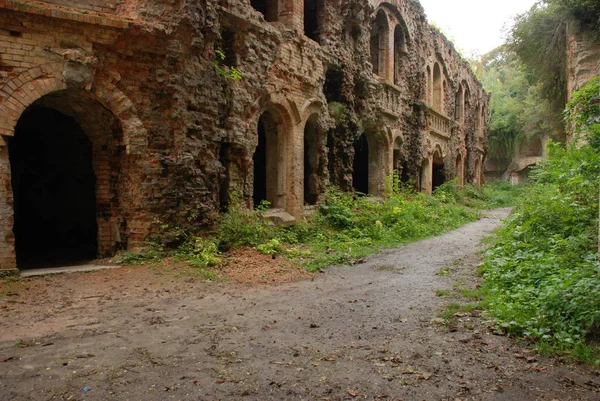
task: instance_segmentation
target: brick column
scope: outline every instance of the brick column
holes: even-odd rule
[[[13,196],[11,182],[11,174],[8,153],[8,149],[3,142],[0,145],[0,274],[4,272],[16,272],[16,258],[14,246],[13,221],[14,223],[13,202]]]
[[[303,32],[304,26],[304,0],[279,0],[279,16],[278,20],[287,27],[291,29],[295,29],[299,31]]]
[[[420,183],[422,192],[429,195],[432,193],[433,157],[429,158],[423,159],[421,170],[421,178]]]
[[[395,24],[389,24],[387,34],[386,33],[387,42],[383,44],[385,48],[384,53],[383,61],[384,65],[383,71],[384,71],[383,77],[390,83],[394,83],[394,69],[395,65],[394,48],[394,36]]]

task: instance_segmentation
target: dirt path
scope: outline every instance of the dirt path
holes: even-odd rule
[[[436,296],[436,291],[477,285],[473,272],[479,262],[476,253],[480,239],[497,226],[507,210],[498,210],[488,217],[442,236],[408,245],[367,259],[365,263],[350,267],[334,267],[310,280],[268,287],[250,288],[232,283],[198,283],[197,278],[154,270],[131,269],[28,280],[17,285],[15,292],[0,299],[0,400],[9,400],[352,400],[600,400],[600,372],[541,357],[517,346],[508,338],[493,335],[478,313],[460,314],[454,318],[456,325],[449,328],[436,317],[444,304],[457,299]],[[446,266],[451,275],[436,274]]]

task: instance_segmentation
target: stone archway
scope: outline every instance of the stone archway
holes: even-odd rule
[[[388,147],[383,135],[370,132],[366,132],[360,136],[354,144],[353,181],[354,189],[358,192],[374,195],[380,195],[384,192],[385,184],[385,178],[388,173],[388,169],[387,165],[389,162]]]
[[[271,208],[282,209],[286,209],[288,192],[287,183],[287,151],[289,138],[284,128],[285,123],[281,115],[276,110],[268,109],[259,117],[257,128],[258,141],[253,158],[254,171],[253,194],[253,203],[256,208],[263,201],[268,201]]]
[[[440,151],[436,150],[433,155],[432,160],[432,191],[441,185],[445,183],[446,179],[446,174],[445,169],[444,160]]]
[[[71,88],[62,80],[66,64],[60,62],[40,66],[27,70],[14,79],[5,84],[0,90],[0,137],[13,137],[17,122],[27,107],[45,95]],[[120,122],[122,127],[122,141],[128,154],[141,154],[147,149],[147,131],[138,117],[134,106],[127,96],[114,85],[116,78],[109,78],[103,79],[95,76],[86,86],[85,91],[107,109],[111,111]]]
[[[119,79],[118,75],[109,78],[90,75],[88,81],[83,84],[70,82],[64,75],[70,65],[78,63],[72,61],[47,64],[31,68],[5,84],[0,90],[0,182],[4,182],[0,189],[0,269],[12,269],[18,266],[15,251],[13,196],[9,151],[5,144],[13,139],[19,121],[30,107],[41,107],[57,111],[74,120],[92,143],[92,163],[96,180],[96,193],[97,255],[108,255],[117,247],[133,247],[143,242],[144,234],[138,230],[134,238],[128,238],[126,221],[121,215],[119,203],[116,196],[122,154],[141,154],[147,149],[147,133],[131,101],[114,85]]]
[[[50,267],[85,261],[112,252],[121,240],[118,226],[122,223],[117,186],[122,156],[122,130],[118,119],[98,101],[83,90],[66,89],[42,96],[25,109],[15,125],[13,137],[7,138],[14,217],[13,230],[17,268]]]

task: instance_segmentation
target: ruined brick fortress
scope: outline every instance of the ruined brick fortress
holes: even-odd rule
[[[486,123],[489,97],[451,43],[429,25],[417,0],[113,0],[0,0],[0,269],[15,269],[48,262],[60,263],[109,255],[120,249],[139,249],[161,225],[202,227],[211,224],[234,198],[250,207],[266,199],[272,207],[299,219],[308,205],[318,204],[328,183],[350,190],[377,195],[384,191],[387,179],[396,171],[399,179],[427,193],[448,179],[480,184],[486,147]]]

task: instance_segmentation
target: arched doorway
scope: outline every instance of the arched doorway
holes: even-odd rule
[[[92,146],[89,139],[74,119],[56,110],[38,106],[31,106],[23,113],[15,129],[15,137],[9,141],[9,157],[12,168],[12,183],[14,199],[14,232],[17,263],[20,268],[45,266],[48,261],[64,264],[95,258],[97,250],[97,233],[95,188],[96,180],[92,165]]]
[[[354,145],[355,153],[353,167],[353,186],[356,191],[365,194],[379,195],[384,191],[385,178],[389,171],[389,167],[385,164],[389,163],[388,146],[382,135],[372,132],[368,132],[361,135]]]
[[[279,127],[283,125],[281,120],[276,112],[265,111],[259,119],[257,128],[258,140],[257,147],[253,156],[254,172],[253,195],[253,202],[255,207],[261,204],[263,200],[269,202],[271,208],[286,208],[286,178],[285,174],[286,164],[286,139],[283,132],[279,132]]]
[[[445,175],[444,162],[443,158],[440,152],[436,151],[433,156],[432,175],[432,190],[434,190],[441,185],[446,181]]]
[[[366,135],[362,134],[354,145],[354,152],[355,150],[353,165],[353,186],[356,192],[367,194],[369,193],[369,144]]]
[[[15,136],[8,139],[8,146],[13,197],[14,219],[13,232],[15,240],[17,268],[55,267],[84,262],[109,253],[121,242],[126,246],[126,234],[120,235],[117,216],[118,200],[116,195],[121,151],[115,144],[123,142],[121,128],[113,114],[85,92],[73,90],[64,90],[45,95],[29,106],[21,115],[15,127]]]

